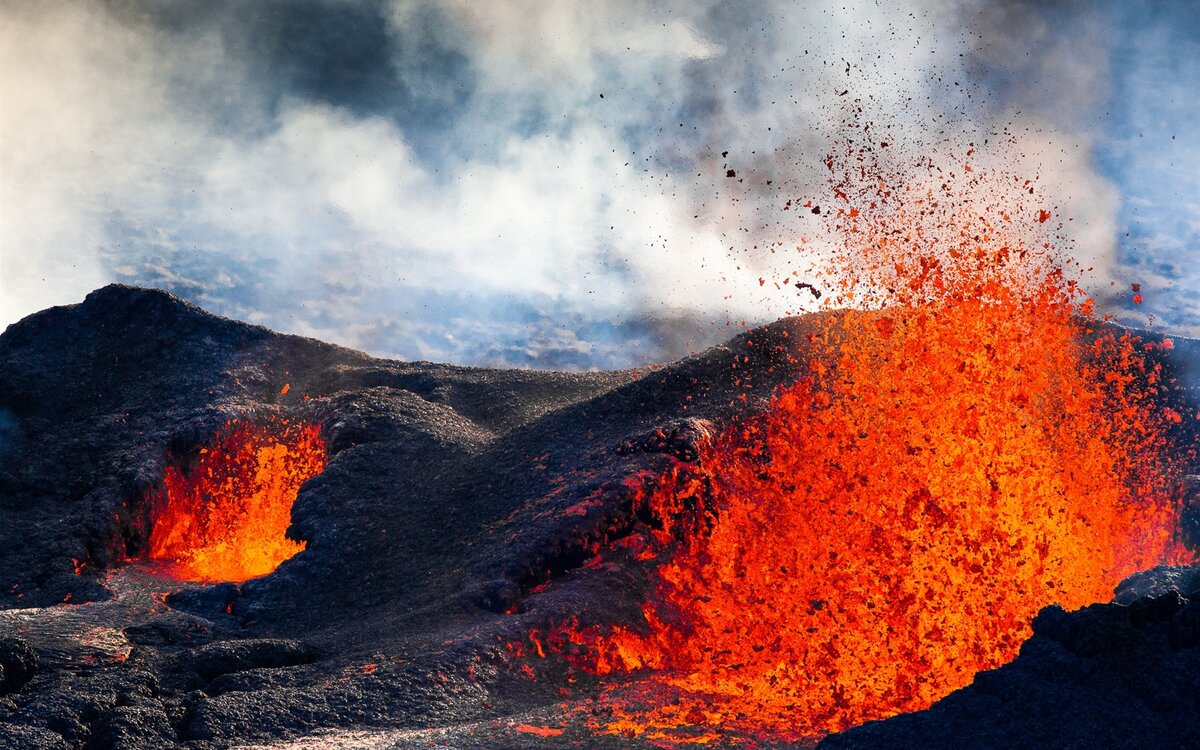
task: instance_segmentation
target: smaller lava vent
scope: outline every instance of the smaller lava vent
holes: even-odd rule
[[[304,549],[305,544],[286,537],[293,504],[302,483],[324,470],[328,450],[317,425],[280,420],[256,422],[235,420],[227,422],[187,467],[168,465],[162,484],[150,497],[151,528],[148,558],[170,564],[173,575],[181,579],[202,582],[243,581],[273,572],[279,564]]]

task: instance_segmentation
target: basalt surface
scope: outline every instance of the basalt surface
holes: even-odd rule
[[[198,747],[635,747],[652,743],[630,737],[592,736],[568,705],[584,705],[592,684],[546,659],[530,667],[507,646],[569,617],[596,623],[635,622],[650,584],[650,570],[616,543],[646,519],[635,501],[642,486],[678,461],[694,460],[698,440],[765,405],[775,389],[798,378],[801,366],[791,353],[812,319],[786,319],[666,367],[598,373],[508,371],[382,360],[350,350],[213,316],[163,292],[110,285],[75,306],[49,309],[8,327],[0,341],[0,746],[17,748]],[[824,739],[827,747],[1200,747],[1200,578],[1189,569],[1160,569],[1127,581],[1114,600],[1073,613],[1047,607],[1017,659],[921,712],[875,722]],[[228,420],[273,418],[317,423],[328,445],[328,466],[299,489],[288,534],[307,546],[269,575],[239,584],[191,584],[173,580],[146,562],[151,496],[169,463],[194,454]],[[1175,405],[1193,415],[1197,343],[1177,338],[1171,351],[1152,352],[1179,382]]]

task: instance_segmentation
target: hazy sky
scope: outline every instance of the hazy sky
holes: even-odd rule
[[[1011,169],[1039,174],[1078,253],[1098,269],[1091,284],[1106,305],[1132,321],[1149,312],[1172,331],[1200,333],[1200,272],[1191,261],[1200,233],[1200,153],[1196,144],[1200,81],[1200,4],[1188,2],[738,2],[333,0],[0,2],[0,326],[49,305],[74,302],[111,280],[163,288],[222,314],[391,356],[467,363],[566,368],[613,367],[670,359],[731,334],[727,320],[766,320],[795,309],[802,301],[758,286],[775,261],[765,248],[817,230],[781,209],[787,199],[822,190],[822,160],[839,134],[842,90],[897,127],[909,149],[1012,133]],[[1140,282],[1147,301],[1136,313],[1121,293]]]

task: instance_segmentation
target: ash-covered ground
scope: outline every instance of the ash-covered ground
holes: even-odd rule
[[[505,646],[567,618],[600,623],[636,621],[652,578],[645,565],[609,546],[600,565],[595,552],[645,522],[634,504],[637,482],[694,457],[697,439],[764,405],[774,389],[800,374],[789,353],[810,319],[784,320],[662,369],[593,373],[502,371],[391,361],[213,316],[163,292],[110,285],[75,306],[49,309],[7,328],[0,344],[0,748],[430,747],[652,747],[629,737],[590,736],[577,711],[595,686],[545,660],[523,664]],[[1200,747],[1200,575],[1186,568],[1135,576],[1113,602],[1070,613],[1047,607],[1018,658],[924,711],[869,724],[823,740],[828,748],[1093,747]],[[195,453],[228,419],[272,416],[320,423],[330,451],[328,468],[301,488],[289,533],[308,547],[272,574],[238,586],[177,583],[143,560],[149,532],[148,494],[161,482],[166,463]],[[1176,339],[1173,351],[1153,353],[1183,385],[1176,395],[1191,412],[1200,343]]]

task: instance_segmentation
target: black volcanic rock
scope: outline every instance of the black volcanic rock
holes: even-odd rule
[[[557,702],[557,689],[511,674],[502,655],[504,643],[573,614],[601,622],[637,614],[647,572],[632,568],[619,576],[578,573],[601,542],[627,532],[635,522],[629,477],[660,471],[693,447],[702,430],[767,399],[773,387],[796,376],[788,361],[765,345],[794,322],[762,332],[753,351],[743,338],[660,371],[565,373],[493,370],[391,361],[213,316],[162,292],[111,285],[73,306],[44,311],[11,326],[0,337],[0,508],[9,522],[0,527],[0,608],[43,613],[34,646],[44,650],[43,671],[15,695],[12,711],[0,707],[0,723],[50,729],[72,746],[124,742],[141,727],[160,737],[165,716],[177,742],[263,741],[327,727],[425,727],[488,718]],[[308,548],[269,576],[238,585],[180,586],[166,597],[167,615],[152,595],[141,610],[112,595],[105,576],[143,554],[149,532],[147,494],[156,487],[171,456],[189,456],[230,418],[274,417],[317,422],[330,448],[329,466],[300,489],[290,532]],[[756,354],[733,383],[731,360]],[[551,577],[562,585],[532,593]]]
[[[153,750],[159,748],[172,748],[176,746],[177,735],[166,715],[162,710],[141,706],[119,706],[107,713],[96,723],[95,732],[89,742],[89,746],[109,748],[113,750]]]
[[[217,317],[162,292],[110,285],[74,305],[33,314],[0,334],[0,623],[0,637],[23,637],[42,666],[16,682],[0,705],[0,747],[227,747],[352,728],[378,739],[380,747],[635,747],[630,738],[514,734],[514,724],[560,722],[565,675],[547,660],[532,677],[513,666],[505,645],[572,617],[596,623],[635,621],[650,583],[649,570],[617,555],[590,566],[597,551],[643,524],[635,500],[642,485],[678,461],[694,460],[698,445],[765,402],[777,386],[794,381],[802,367],[791,355],[813,318],[786,319],[661,369],[592,373],[505,371],[387,360]],[[825,742],[831,747],[1144,747],[1194,737],[1200,628],[1190,572],[1164,569],[1131,580],[1114,603],[1071,613],[1048,609],[1019,659],[923,712],[862,726]],[[228,419],[271,417],[318,423],[329,448],[329,465],[299,489],[289,533],[308,547],[268,576],[238,584],[194,585],[137,576],[149,533],[148,492],[158,486],[168,463],[192,456]],[[1188,389],[1196,384],[1197,344],[1179,339],[1171,353],[1155,352]]]
[[[23,724],[0,724],[0,742],[6,750],[69,750],[70,746],[59,733],[45,727]]]
[[[314,649],[298,641],[283,639],[261,638],[253,639],[220,641],[198,648],[192,657],[192,668],[205,680],[212,680],[219,676],[252,669],[287,667],[310,663],[315,657]]]
[[[1159,568],[1136,584],[1160,589],[1156,594],[1121,603],[1097,604],[1069,614],[1056,606],[1046,607],[1033,622],[1034,635],[1024,643],[1017,659],[1001,668],[978,674],[974,682],[923,711],[872,722],[825,739],[818,747],[831,750],[866,748],[884,750],[980,747],[1029,748],[1110,748],[1143,749],[1200,747],[1200,640],[1179,639],[1180,631],[1191,632],[1200,617],[1200,591],[1181,591],[1175,583],[1195,578],[1194,568]]]
[[[40,667],[40,659],[28,642],[19,638],[0,638],[0,694],[17,691],[34,676]]]

